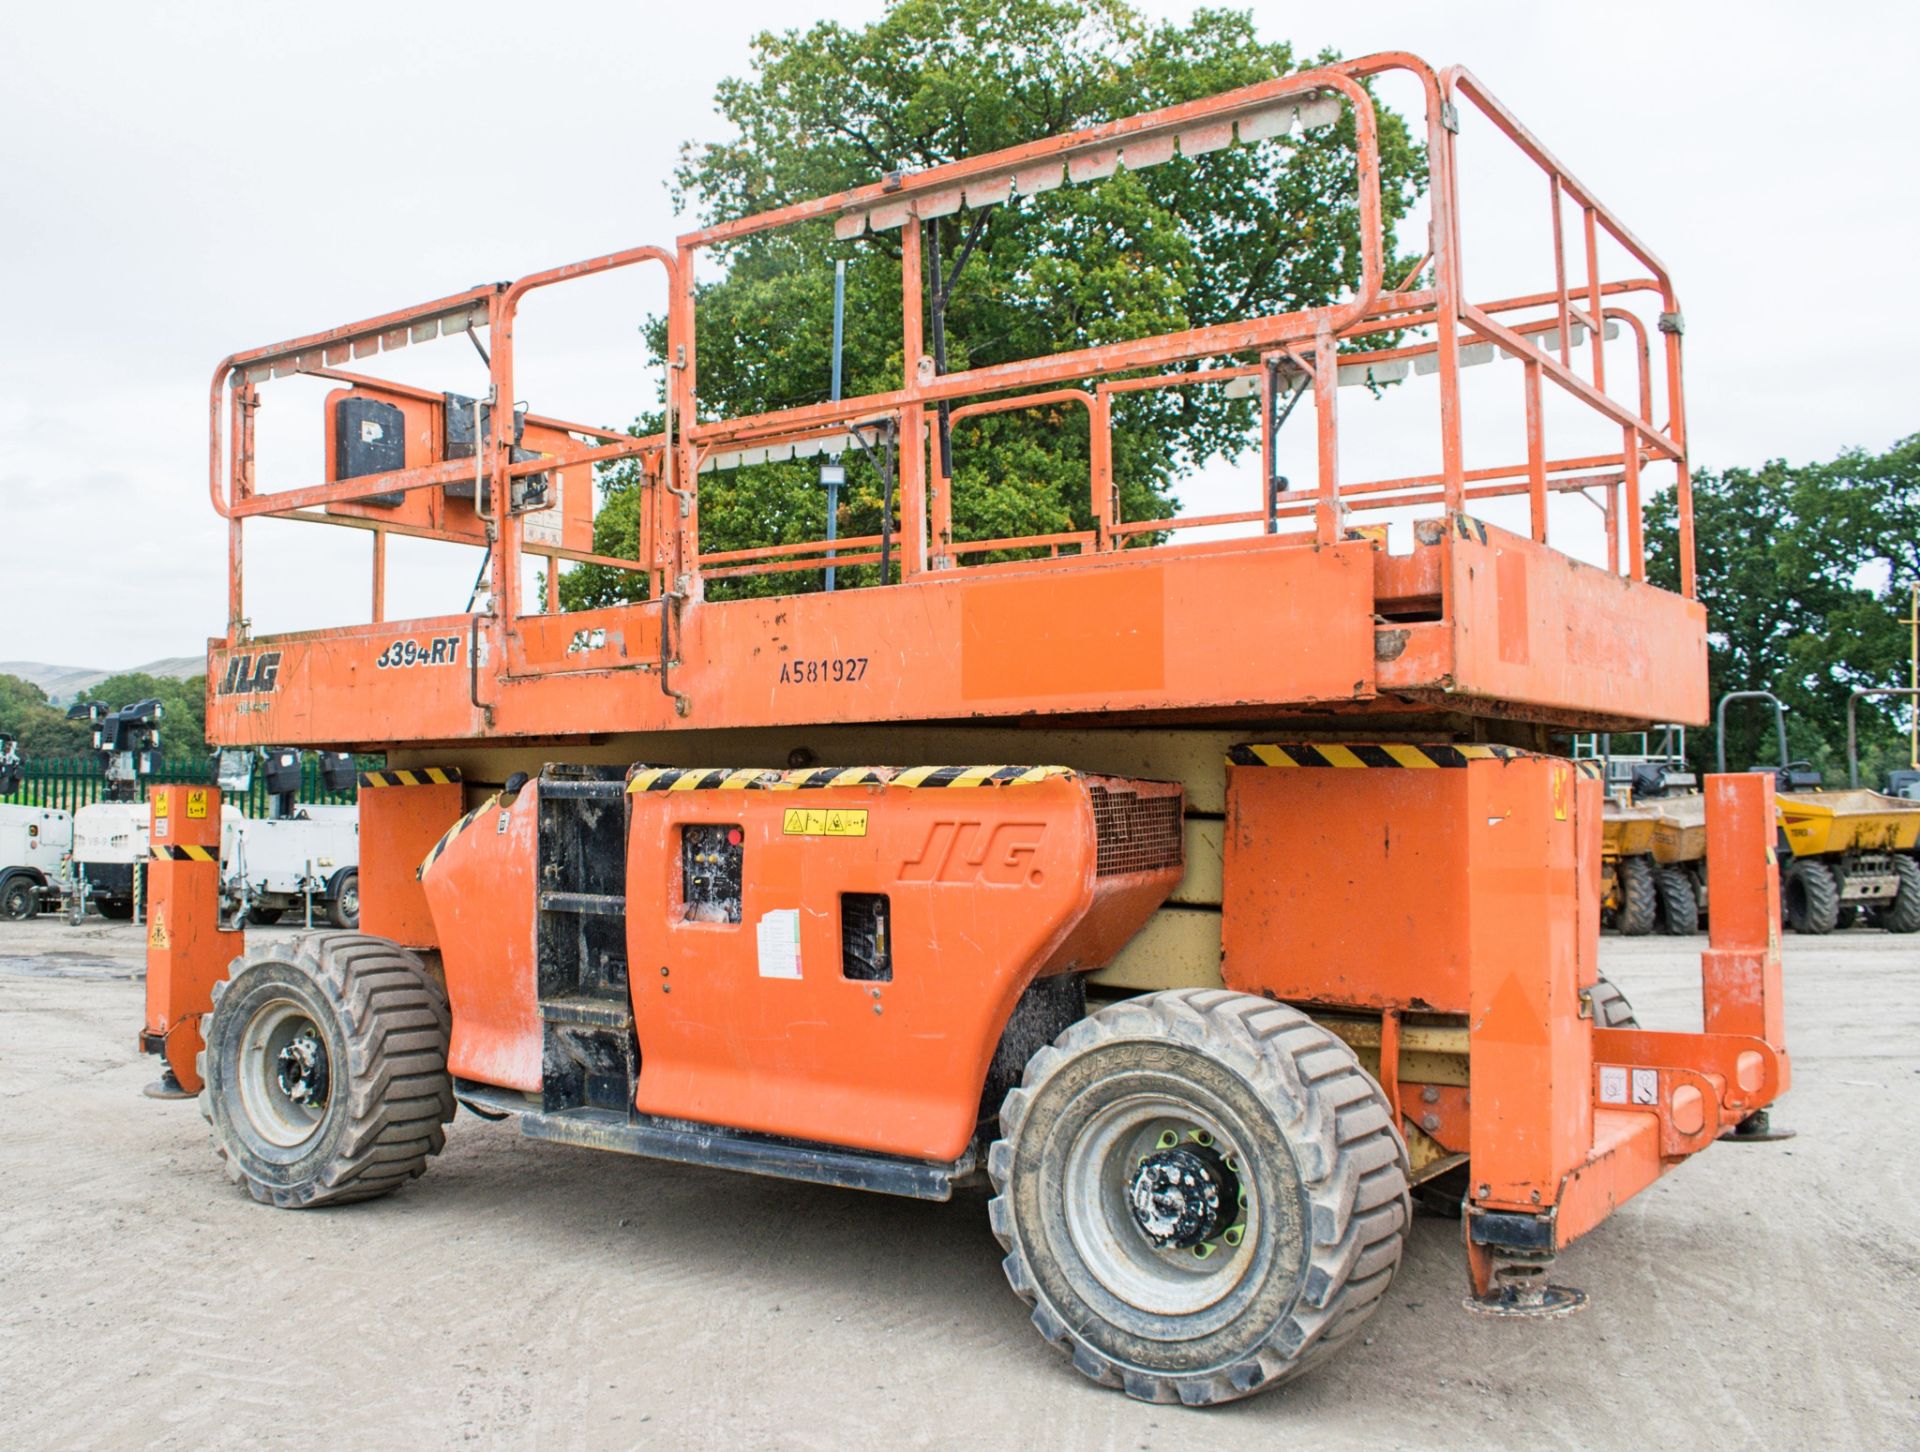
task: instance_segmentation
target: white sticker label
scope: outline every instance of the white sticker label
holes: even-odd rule
[[[1632,1074],[1631,1102],[1637,1105],[1656,1105],[1659,1099],[1657,1070],[1649,1068],[1634,1068]]]
[[[759,975],[766,978],[801,979],[801,972],[798,909],[770,910],[761,916],[756,927]]]
[[[157,816],[152,820],[151,838],[156,839],[165,839],[169,834],[170,822],[169,818],[162,816]]]
[[[1599,1073],[1599,1095],[1601,1102],[1611,1104],[1625,1104],[1627,1100],[1627,1072],[1625,1068],[1614,1066],[1601,1066]]]
[[[360,426],[361,442],[370,444],[379,441],[384,435],[383,429],[379,423],[369,419],[363,419]]]

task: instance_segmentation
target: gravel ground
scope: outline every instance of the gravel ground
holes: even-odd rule
[[[1800,1137],[1770,1146],[1716,1147],[1631,1203],[1561,1260],[1557,1278],[1591,1293],[1584,1313],[1541,1324],[1469,1316],[1455,1226],[1420,1218],[1401,1278],[1364,1344],[1292,1388],[1209,1412],[1141,1405],[1089,1385],[1046,1350],[1004,1281],[979,1195],[941,1207],[663,1165],[537,1142],[463,1113],[428,1176],[381,1203],[298,1214],[258,1207],[220,1173],[195,1105],[141,1098],[154,1066],[132,1051],[141,1015],[140,936],[130,925],[72,927],[0,922],[0,1445],[12,1448],[300,1446],[1161,1448],[1350,1447],[1920,1446],[1920,1248],[1911,1129],[1920,1112],[1920,943],[1868,931],[1787,943],[1789,1031],[1797,1084],[1776,1117]],[[1697,940],[1607,940],[1603,963],[1651,1027],[1698,1027]]]

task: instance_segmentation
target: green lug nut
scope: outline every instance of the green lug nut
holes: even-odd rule
[[[1244,1234],[1244,1229],[1242,1225],[1236,1224],[1226,1230],[1224,1237],[1225,1243],[1231,1247],[1237,1247],[1242,1241]]]
[[[1203,1242],[1192,1247],[1192,1252],[1196,1259],[1204,1260],[1212,1256],[1216,1247],[1210,1242]]]
[[[1178,1136],[1172,1130],[1164,1130],[1160,1135],[1156,1146],[1161,1149],[1173,1148],[1178,1142]]]

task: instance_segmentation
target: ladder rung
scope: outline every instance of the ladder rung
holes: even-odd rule
[[[616,1030],[628,1030],[632,1027],[633,1017],[630,1003],[624,1000],[582,996],[567,996],[540,1000],[541,1015],[546,1022]]]
[[[622,916],[626,912],[624,895],[610,895],[576,892],[546,891],[539,894],[539,906],[542,911],[591,915]]]

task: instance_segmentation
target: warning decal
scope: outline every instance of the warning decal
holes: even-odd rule
[[[756,940],[759,976],[766,978],[801,979],[799,929],[799,913],[797,909],[770,910],[763,914],[756,925]]]
[[[867,835],[868,813],[866,809],[847,809],[797,807],[786,809],[783,814],[783,835],[842,837],[863,837]]]
[[[205,819],[208,813],[208,794],[205,788],[191,789],[187,792],[186,816],[191,819]]]
[[[148,942],[148,946],[153,949],[166,949],[170,946],[170,942],[164,919],[156,916],[152,921]]]

